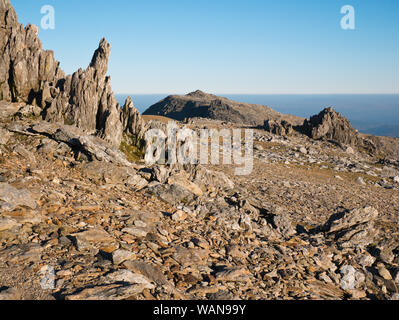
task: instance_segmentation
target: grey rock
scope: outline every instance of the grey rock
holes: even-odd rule
[[[70,295],[65,298],[67,300],[125,300],[135,295],[140,294],[145,290],[147,286],[142,284],[133,284],[129,285],[117,284],[112,284],[110,285],[103,285],[90,288],[86,288],[77,293]]]
[[[296,231],[288,215],[283,213],[284,214],[277,215],[273,217],[273,222],[279,232],[285,237],[290,237],[296,234]]]
[[[9,131],[2,128],[0,128],[0,145],[6,145],[8,142],[11,136],[11,133]]]
[[[284,136],[292,134],[294,130],[292,124],[284,120],[280,121],[276,120],[266,120],[264,126],[266,131],[277,135]]]
[[[351,266],[347,265],[346,265],[342,267],[340,271],[342,276],[341,283],[341,289],[346,291],[358,289],[364,282],[365,280],[365,275],[360,272],[359,272]]]
[[[374,228],[374,222],[378,216],[378,211],[371,207],[367,207],[345,212],[337,215],[333,215],[323,228],[327,231],[327,235],[334,238],[334,239],[342,248],[357,247],[365,247],[374,241],[377,234],[376,230]]]
[[[8,211],[12,211],[16,208],[20,206],[21,207],[27,207],[33,209],[37,208],[37,203],[31,196],[30,192],[25,189],[19,190],[6,183],[0,183],[0,210]]]

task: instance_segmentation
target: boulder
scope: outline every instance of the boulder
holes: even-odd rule
[[[364,207],[366,208],[357,209],[333,215],[325,225],[323,230],[326,230],[328,236],[335,240],[338,245],[343,248],[366,247],[373,242],[376,236],[376,230],[374,227],[374,222],[379,215],[377,210],[371,207]]]
[[[281,121],[277,120],[266,120],[264,126],[266,131],[277,135],[284,136],[292,134],[294,130],[292,124],[284,120]]]

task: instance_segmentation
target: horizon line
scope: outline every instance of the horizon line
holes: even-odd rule
[[[395,93],[215,93],[205,92],[210,94],[219,95],[399,95],[399,92]],[[151,93],[115,93],[115,95],[184,95],[187,93],[167,93],[157,92],[153,92]],[[192,92],[187,92],[190,93]]]

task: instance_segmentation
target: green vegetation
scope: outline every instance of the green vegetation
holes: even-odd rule
[[[144,142],[136,137],[130,136],[129,137],[125,136],[124,137],[120,146],[120,151],[124,153],[126,156],[128,161],[135,163],[139,162],[144,159]]]

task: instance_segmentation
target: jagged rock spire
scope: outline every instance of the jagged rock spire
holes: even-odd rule
[[[38,35],[38,28],[30,24],[24,28],[18,22],[16,13],[8,0],[0,0],[0,50],[3,54],[0,58],[0,100],[11,102],[19,102],[37,105],[43,109],[43,117],[49,121],[74,125],[106,140],[116,147],[120,145],[123,133],[140,136],[142,128],[142,121],[139,112],[135,109],[131,100],[128,101],[123,111],[116,100],[111,87],[111,79],[107,76],[108,66],[111,50],[110,44],[103,37],[94,53],[91,61],[86,70],[80,69],[72,75],[65,76],[54,56],[53,51],[44,51]]]

